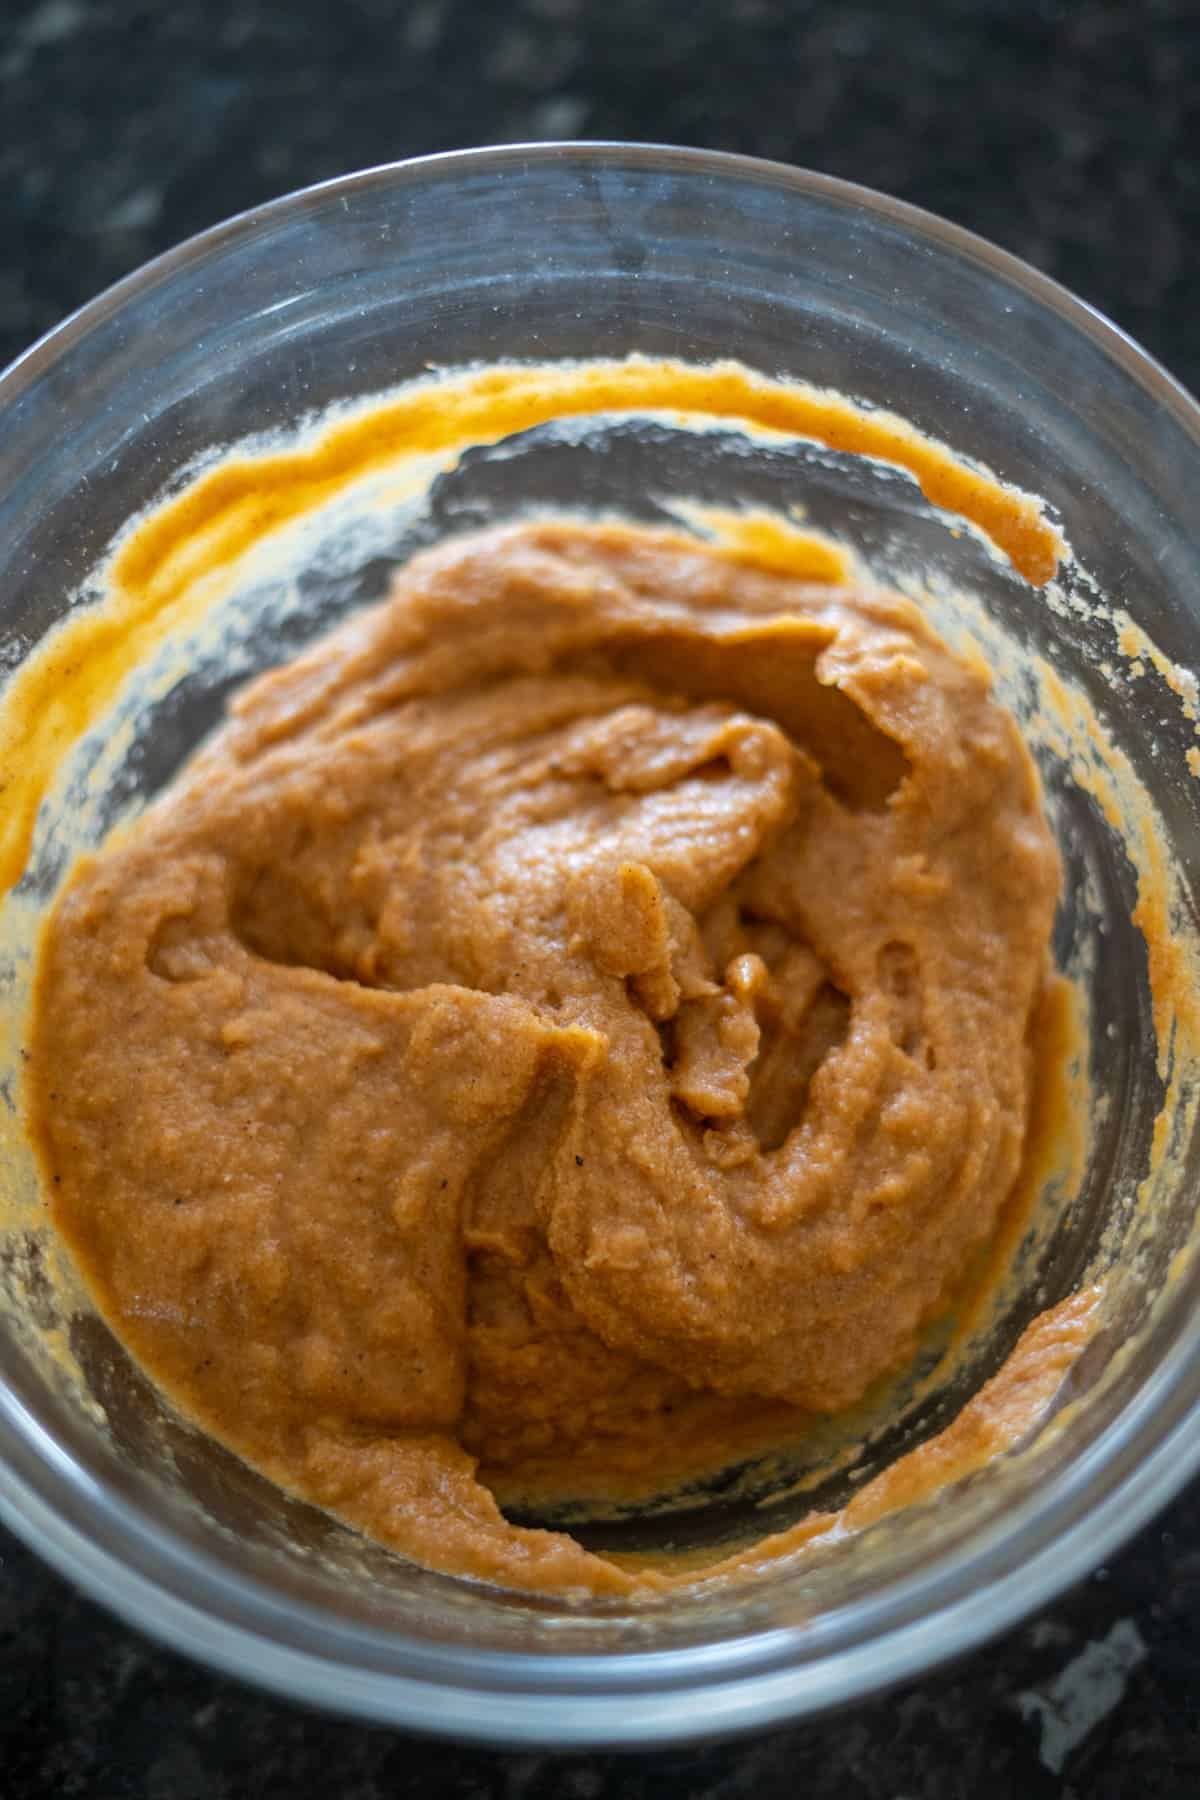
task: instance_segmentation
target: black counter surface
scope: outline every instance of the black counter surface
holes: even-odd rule
[[[973,228],[1057,277],[1139,339],[1187,385],[1200,388],[1200,9],[1184,0],[1006,5],[997,0],[831,0],[825,5],[766,0],[309,0],[6,0],[0,12],[0,362],[146,257],[255,202],[358,166],[469,144],[554,137],[627,138],[736,150],[801,163],[887,190]],[[0,1529],[0,1800],[82,1795],[131,1800],[392,1800],[417,1795],[479,1800],[765,1800],[802,1793],[819,1800],[1127,1799],[1200,1796],[1200,1486],[1194,1484],[1120,1555],[1031,1621],[952,1668],[828,1720],[727,1744],[633,1756],[499,1755],[321,1718],[213,1675],[116,1624]]]

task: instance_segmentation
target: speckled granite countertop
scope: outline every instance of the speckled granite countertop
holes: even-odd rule
[[[968,225],[1030,260],[1109,313],[1191,387],[1200,387],[1200,18],[1193,0],[1038,0],[1033,5],[980,0],[512,0],[260,0],[7,0],[0,37],[0,362],[147,255],[264,198],[359,165],[473,143],[563,136],[620,137],[727,148],[803,163],[888,190]],[[830,1721],[721,1746],[635,1757],[498,1756],[313,1717],[209,1674],[112,1623],[0,1530],[0,1798],[83,1796],[110,1800],[289,1800],[318,1791],[339,1800],[455,1795],[463,1800],[762,1799],[804,1793],[816,1800],[1192,1797],[1200,1793],[1200,1488],[1194,1485],[1119,1557],[1034,1620],[954,1668]]]

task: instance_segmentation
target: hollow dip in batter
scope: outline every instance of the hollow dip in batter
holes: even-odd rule
[[[675,534],[562,522],[464,536],[412,560],[385,601],[236,696],[228,722],[134,828],[79,868],[44,933],[29,1084],[56,1219],[119,1336],[187,1412],[279,1481],[427,1565],[522,1587],[624,1592],[647,1580],[555,1533],[510,1526],[493,1497],[614,1483],[642,1493],[807,1413],[841,1410],[906,1361],[995,1225],[1021,1162],[1059,866],[1030,757],[979,668],[950,653],[913,604],[884,592],[812,586]]]

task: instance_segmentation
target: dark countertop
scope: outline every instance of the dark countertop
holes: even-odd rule
[[[1200,281],[1200,16],[1189,0],[1036,0],[828,0],[399,0],[176,0],[8,0],[0,46],[0,214],[8,249],[0,269],[0,361],[143,259],[224,216],[291,188],[371,162],[474,143],[556,136],[621,137],[735,149],[802,163],[888,190],[970,226],[1040,266],[1110,314],[1188,384],[1200,388],[1200,340],[1192,316]],[[288,1800],[318,1790],[340,1800],[416,1795],[517,1800],[837,1796],[839,1800],[999,1800],[1003,1796],[1194,1796],[1200,1792],[1200,1486],[1195,1485],[1119,1557],[1032,1621],[958,1666],[832,1720],[728,1745],[629,1758],[492,1755],[314,1717],[209,1674],[114,1623],[0,1531],[0,1795],[6,1800],[82,1795],[107,1800]]]

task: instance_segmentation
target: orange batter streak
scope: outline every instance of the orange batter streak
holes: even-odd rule
[[[153,511],[123,543],[110,572],[108,602],[76,614],[11,681],[0,720],[0,887],[13,887],[27,860],[37,813],[65,753],[110,707],[124,678],[168,635],[197,585],[282,525],[328,502],[360,477],[404,458],[491,442],[556,418],[653,410],[673,412],[692,424],[720,423],[807,438],[840,450],[872,456],[910,471],[930,501],[977,524],[1032,583],[1052,578],[1063,544],[1034,499],[974,470],[892,414],[862,411],[834,395],[769,381],[733,363],[707,366],[633,357],[626,360],[578,365],[496,368],[410,386],[395,398],[321,434],[314,444],[284,453],[224,462]]]

